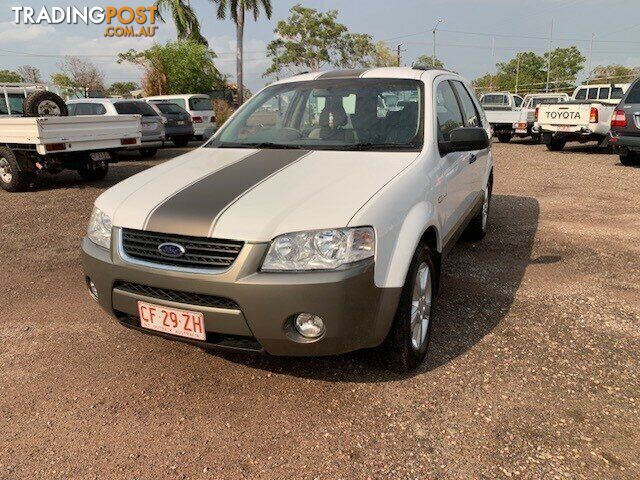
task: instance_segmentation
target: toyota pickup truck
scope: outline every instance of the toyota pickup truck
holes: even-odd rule
[[[485,112],[487,118],[493,130],[495,136],[497,136],[500,142],[505,143],[509,142],[515,133],[513,124],[517,123],[520,117],[520,109],[522,105],[523,98],[516,94],[512,94],[509,92],[492,92],[483,94],[480,98],[480,102]]]
[[[570,101],[560,103],[540,105],[536,110],[535,117],[535,128],[542,134],[542,140],[550,151],[561,151],[568,141],[577,141],[581,143],[596,141],[602,146],[606,146],[610,126],[611,118],[616,106],[628,88],[630,84],[605,84],[601,85],[586,85],[576,88]]]
[[[27,190],[34,184],[41,173],[57,174],[66,169],[76,170],[85,181],[101,180],[107,175],[109,163],[117,162],[117,152],[124,148],[139,145],[141,136],[141,125],[140,116],[134,115],[115,117],[88,116],[82,117],[69,117],[65,102],[60,96],[39,86],[11,85],[0,85],[0,187],[9,192],[18,192]]]
[[[569,95],[565,93],[536,93],[525,95],[522,106],[520,111],[518,121],[513,126],[515,132],[515,136],[522,138],[531,137],[535,142],[540,142],[540,133],[534,128],[535,118],[535,109],[542,104],[564,102],[570,99]]]
[[[266,86],[242,106],[203,147],[126,179],[97,197],[82,246],[85,277],[89,295],[126,327],[207,348],[221,348],[289,356],[333,355],[365,348],[380,347],[392,366],[405,370],[417,367],[427,355],[442,261],[461,234],[476,242],[487,232],[493,181],[493,166],[488,124],[469,82],[449,71],[413,68],[376,68],[307,73]],[[396,95],[399,108],[384,112],[379,109],[381,97]]]

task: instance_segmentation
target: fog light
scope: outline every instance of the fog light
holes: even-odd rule
[[[307,313],[301,313],[296,316],[294,324],[299,334],[306,338],[314,339],[320,337],[324,333],[325,329],[324,323],[320,317]]]
[[[91,296],[94,300],[98,301],[98,291],[96,286],[93,281],[89,278],[87,277],[86,282],[87,280],[87,285]]]

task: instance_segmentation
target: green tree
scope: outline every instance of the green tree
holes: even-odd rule
[[[230,15],[236,26],[236,68],[238,91],[238,102],[240,105],[244,102],[243,81],[243,42],[245,19],[245,14],[247,11],[253,14],[254,19],[256,22],[262,9],[270,20],[272,13],[272,6],[270,0],[209,0],[213,3],[217,5],[217,19],[226,19],[228,9]]]
[[[138,89],[137,83],[133,82],[114,82],[109,88],[107,92],[109,95],[126,97],[130,96],[131,92]]]
[[[267,54],[273,62],[264,74],[267,75],[280,72],[284,67],[293,70],[302,67],[316,72],[327,65],[340,68],[351,67],[364,67],[375,66],[380,61],[387,61],[384,44],[374,44],[369,34],[349,33],[347,27],[337,21],[338,12],[334,10],[323,12],[298,4],[290,9],[290,16],[285,20],[279,21],[274,31],[276,38],[268,45]]]
[[[18,83],[23,81],[23,79],[18,73],[9,70],[3,69],[4,70],[0,70],[0,82],[5,82]]]
[[[390,67],[397,66],[397,57],[391,49],[383,41],[379,41],[375,43],[374,62],[374,66],[379,67]]]
[[[557,90],[562,89],[571,89],[575,84],[578,73],[583,69],[586,58],[581,53],[579,49],[575,46],[564,48],[557,48],[551,52],[551,60],[550,77],[551,87]]]
[[[433,56],[427,55],[420,55],[415,61],[414,65],[419,65],[426,66],[432,68],[440,68],[440,69],[444,68],[444,63],[436,57],[434,60]]]
[[[178,40],[190,40],[208,46],[208,42],[202,34],[199,21],[195,12],[191,6],[189,0],[156,0],[155,5],[158,9],[158,15],[161,21],[165,21],[163,16],[166,12],[170,13],[177,30]]]
[[[130,50],[119,54],[119,63],[126,62],[139,66],[144,70],[142,86],[147,95],[203,93],[222,87],[225,83],[225,79],[215,66],[214,61],[216,57],[214,52],[198,42],[192,41],[177,41],[155,46],[143,51]]]
[[[51,75],[51,80],[53,84],[58,86],[70,88],[76,88],[78,87],[69,76],[63,73],[58,72]]]
[[[632,68],[617,64],[616,65],[596,66],[590,74],[588,83],[594,84],[607,83],[619,83],[630,82],[640,75],[640,67]]]

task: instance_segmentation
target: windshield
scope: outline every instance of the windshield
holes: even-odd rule
[[[204,98],[200,97],[196,97],[189,99],[189,104],[190,110],[195,111],[212,111],[212,105],[211,101],[209,97]]]
[[[144,116],[151,116],[155,117],[158,116],[157,112],[149,105],[145,102],[139,101],[137,102],[117,102],[114,104],[116,111],[120,114],[136,114]]]
[[[181,114],[188,113],[183,109],[181,108],[177,105],[173,103],[156,103],[155,105],[162,113],[167,114]]]
[[[298,148],[305,149],[349,150],[421,150],[423,141],[423,87],[420,81],[399,79],[356,79],[331,79],[289,83],[269,87],[251,99],[220,133],[209,146],[218,147]]]

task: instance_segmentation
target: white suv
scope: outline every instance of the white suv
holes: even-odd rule
[[[121,182],[97,198],[83,246],[83,261],[90,294],[125,326],[202,346],[262,351],[274,355],[326,355],[379,346],[387,349],[389,359],[402,370],[417,367],[426,355],[442,258],[463,231],[477,241],[486,234],[493,179],[493,167],[488,124],[467,80],[449,71],[400,68],[307,73],[267,86],[237,111],[207,145]],[[398,98],[393,109],[386,109],[386,97]]]

